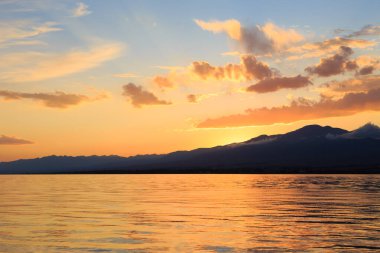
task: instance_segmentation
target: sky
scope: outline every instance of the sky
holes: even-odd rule
[[[172,0],[156,1],[100,1],[0,0],[0,161],[56,155],[114,155],[159,154],[179,150],[189,150],[201,147],[209,147],[247,140],[258,135],[284,133],[309,124],[329,125],[351,130],[370,122],[380,125],[380,22],[378,13],[380,1],[287,1],[283,0],[269,1],[176,1]]]

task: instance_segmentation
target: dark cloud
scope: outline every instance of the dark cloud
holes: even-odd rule
[[[6,100],[14,100],[29,99],[36,100],[42,102],[45,106],[55,108],[66,108],[70,106],[77,105],[83,102],[93,100],[99,99],[104,97],[104,95],[94,99],[91,99],[85,95],[71,94],[66,93],[62,92],[48,93],[33,93],[15,92],[11,91],[1,90],[0,93],[0,97],[2,97]]]
[[[343,73],[346,71],[351,71],[357,68],[357,64],[355,62],[349,61],[349,57],[353,54],[353,50],[350,47],[342,46],[341,45],[339,53],[336,54],[331,57],[321,59],[321,61],[318,65],[310,67],[308,67],[304,70],[308,72],[308,73],[313,74],[320,76],[326,77]]]
[[[372,74],[375,69],[375,67],[373,66],[366,66],[362,68],[358,71],[358,75],[367,75]]]
[[[132,104],[136,107],[140,107],[144,105],[168,105],[172,103],[164,100],[162,100],[158,99],[154,94],[148,91],[143,90],[142,86],[136,85],[133,83],[128,83],[122,87],[123,89],[123,95],[127,97],[128,97]]]
[[[311,83],[308,77],[303,77],[305,76],[297,75],[299,76],[289,77],[280,77],[270,78],[262,80],[255,84],[248,87],[246,90],[250,92],[263,93],[273,92],[282,89],[296,89],[304,87],[310,84],[312,84]]]
[[[241,27],[241,37],[239,41],[241,46],[242,47],[244,52],[255,53],[269,53],[275,51],[274,44],[274,42],[269,38],[266,35],[260,28],[256,26],[251,26],[253,27]]]
[[[198,98],[197,95],[193,94],[189,94],[188,96],[187,94],[187,98],[188,102],[193,103],[197,103],[198,102]]]
[[[337,100],[327,99],[322,97],[320,101],[315,102],[301,98],[292,102],[290,106],[285,106],[269,108],[248,109],[245,113],[226,116],[212,119],[208,119],[200,123],[197,127],[202,128],[214,128],[233,127],[244,126],[265,125],[277,123],[288,123],[303,120],[310,120],[322,118],[332,117],[347,116],[366,111],[380,111],[380,89],[375,89],[367,92],[353,93],[349,93]]]
[[[248,53],[263,54],[274,53],[280,51],[289,47],[290,45],[295,44],[303,40],[305,38],[293,29],[285,29],[277,26],[273,23],[267,23],[262,26],[258,25],[254,26],[241,26],[241,36],[239,40],[238,40],[244,52]]]
[[[0,135],[0,145],[18,145],[29,144],[33,144],[33,142],[27,140],[21,139],[14,137],[12,137],[4,135]]]
[[[345,63],[345,67],[347,71],[352,71],[358,69],[359,66],[358,65],[355,61],[348,61]]]
[[[258,61],[254,56],[250,55],[241,56],[241,60],[240,64],[228,64],[224,66],[213,66],[206,62],[201,62],[197,61],[192,63],[191,70],[192,73],[205,80],[209,79],[224,80],[246,81],[248,80],[259,79],[259,80],[270,77],[274,74],[273,73],[269,66],[263,63]]]
[[[303,40],[303,36],[293,29],[288,29],[280,27],[270,22],[263,25],[248,26],[244,26],[238,21],[234,19],[231,19],[223,21],[214,20],[210,21],[206,21],[195,19],[195,23],[205,30],[215,33],[219,33],[223,32],[227,34],[229,38],[237,42],[238,46],[246,53],[264,54],[277,52]]]
[[[380,26],[371,25],[367,25],[363,27],[358,31],[356,31],[346,36],[346,37],[350,38],[354,37],[367,36],[376,36],[380,35]]]

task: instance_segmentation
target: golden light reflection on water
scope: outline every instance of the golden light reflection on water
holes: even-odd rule
[[[45,175],[0,176],[0,217],[0,252],[210,252],[238,252],[306,250],[326,251],[379,250],[380,230],[379,216],[380,204],[380,176],[370,175],[333,176],[293,175]]]

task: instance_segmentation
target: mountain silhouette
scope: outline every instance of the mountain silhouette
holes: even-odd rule
[[[380,127],[377,126],[371,123],[367,123],[367,124],[358,129],[348,133],[342,135],[341,137],[343,138],[360,139],[367,138],[371,138],[380,139]]]
[[[189,151],[178,151],[161,155],[140,155],[131,157],[109,156],[80,156],[76,157],[64,156],[50,156],[41,158],[20,160],[0,163],[0,173],[145,173],[380,173],[380,128],[375,125],[369,123],[358,129],[350,132],[346,130],[329,126],[309,125],[285,134],[269,135],[262,135],[243,142],[208,148],[202,148]]]

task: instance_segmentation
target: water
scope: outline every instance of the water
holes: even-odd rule
[[[190,252],[352,252],[380,251],[380,175],[178,175],[2,175],[0,181],[0,252]]]

